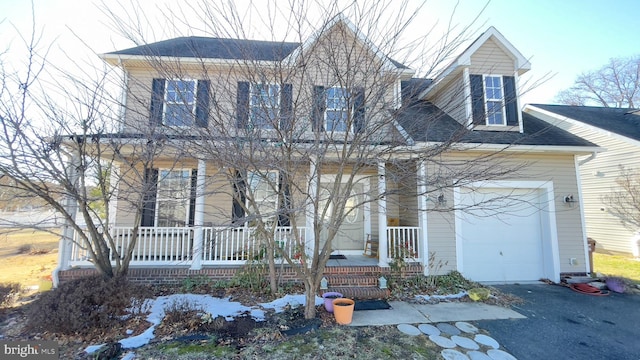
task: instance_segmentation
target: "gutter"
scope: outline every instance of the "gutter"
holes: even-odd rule
[[[594,151],[587,158],[583,159],[578,162],[578,166],[581,166],[590,161],[596,158],[598,152]]]

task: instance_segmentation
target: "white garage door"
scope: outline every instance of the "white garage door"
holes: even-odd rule
[[[544,228],[540,203],[541,191],[533,189],[482,188],[473,190],[460,188],[459,208],[473,206],[465,211],[459,211],[457,217],[458,243],[462,263],[459,267],[465,277],[477,281],[512,282],[538,280],[544,277],[545,263],[543,245]]]

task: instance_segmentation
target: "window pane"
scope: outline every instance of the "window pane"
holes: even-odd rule
[[[487,101],[487,123],[494,125],[503,125],[504,123],[503,115],[502,110],[502,103],[494,101]]]
[[[331,132],[347,132],[347,117],[348,113],[347,108],[347,93],[346,89],[337,87],[327,88],[327,104],[325,117],[326,121],[326,131]]]
[[[274,217],[278,206],[278,195],[275,189],[278,185],[278,179],[277,172],[271,171],[266,173],[248,172],[248,184],[250,191],[247,195],[252,196],[261,215],[268,218]],[[251,206],[248,198],[247,206],[250,210]]]
[[[253,127],[257,129],[272,129],[276,127],[273,125],[278,123],[279,105],[279,99],[280,87],[276,84],[253,84],[251,88],[250,100],[251,116],[251,122]]]
[[[175,171],[165,170],[160,170],[159,177],[157,199],[157,226],[166,226],[170,227],[179,226],[184,226],[187,224],[189,207],[191,192],[191,175],[189,170],[179,170]]]
[[[163,122],[164,125],[171,126],[190,126],[194,123],[192,117],[195,106],[196,93],[195,95],[196,81],[170,80],[166,81],[165,100],[165,112]]]

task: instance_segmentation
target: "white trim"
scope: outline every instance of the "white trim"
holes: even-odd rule
[[[555,113],[538,107],[532,104],[526,104],[523,111],[532,114],[532,112],[537,112],[541,115],[553,118],[561,122],[565,122],[571,125],[582,127],[589,130],[603,134],[612,138],[626,142],[634,146],[640,146],[640,141],[609,131],[593,125],[582,122],[578,120]],[[553,122],[546,118],[537,116],[538,118],[547,122],[554,126],[561,127],[561,125],[557,122]],[[607,149],[599,147],[603,151]]]
[[[422,257],[424,274],[425,276],[429,275],[429,257],[428,228],[427,205],[427,169],[424,161],[419,161],[417,165],[417,176],[416,178],[417,182],[418,212],[418,221],[422,248],[419,255]]]
[[[172,199],[161,199],[159,195],[160,189],[160,185],[163,179],[161,175],[161,171],[176,172],[188,172],[189,176],[188,187],[190,194],[191,188],[192,168],[158,168],[158,177],[156,185],[155,203],[154,224],[155,227],[158,227],[159,211],[159,201],[166,201]],[[188,197],[184,200],[187,200],[184,223],[183,227],[189,225],[190,210],[190,197]]]
[[[389,265],[387,235],[387,208],[386,199],[384,195],[386,192],[386,167],[385,162],[379,161],[377,166],[378,172],[378,247],[379,267],[388,267]]]
[[[316,170],[318,166],[316,157],[310,155],[309,162],[309,184],[307,189],[308,201],[305,208],[306,212],[305,225],[305,251],[308,257],[313,257],[315,249],[315,231],[314,227],[316,210],[315,207],[317,199],[317,191],[319,183],[318,174],[315,170]],[[311,200],[315,198],[315,201]]]
[[[577,186],[578,202],[580,214],[581,224],[582,238],[583,242],[585,259],[584,264],[585,272],[589,274],[589,246],[587,241],[586,222],[585,214],[584,203],[582,195],[582,183],[578,158],[577,154],[574,158],[574,163],[576,178]]]
[[[540,214],[542,222],[542,235],[544,267],[544,273],[545,277],[555,282],[560,282],[560,264],[556,217],[554,188],[552,181],[531,181],[501,180],[499,181],[481,181],[472,183],[464,186],[464,188],[486,188],[509,189],[529,189],[542,191],[541,205],[547,205],[540,210]],[[464,275],[464,270],[462,244],[462,225],[460,220],[462,210],[456,209],[455,214],[456,252],[456,264],[457,270]],[[461,202],[461,195],[460,191],[461,187],[454,187],[453,191],[454,203],[455,209]]]
[[[199,83],[197,79],[188,78],[184,79],[174,78],[165,79],[163,99],[162,108],[162,116],[161,121],[162,125],[171,127],[176,128],[190,128],[196,125],[197,119],[195,119],[195,115],[198,102],[197,96]],[[167,107],[169,103],[167,100],[168,90],[168,85],[170,81],[173,82],[190,82],[194,84],[193,93],[193,102],[192,107],[190,111],[192,123],[187,125],[184,124],[180,125],[168,125],[165,123]],[[185,102],[171,102],[170,105],[185,105]]]
[[[440,83],[449,77],[448,76],[461,67],[468,67],[471,63],[471,56],[486,42],[493,37],[497,45],[514,60],[515,69],[515,73],[521,75],[531,69],[531,64],[495,27],[491,26],[483,33],[460,55],[436,77],[432,85],[421,93],[419,98],[425,98],[436,89],[440,88]]]
[[[502,75],[482,74],[483,96],[484,94],[485,125],[489,127],[503,127],[507,126],[506,111],[504,91],[504,84]],[[487,90],[486,79],[488,78],[498,78],[500,82],[499,88],[500,90],[500,98],[498,99],[493,98],[489,99],[487,95]],[[489,123],[489,115],[488,102],[496,103],[500,103],[501,114],[502,119],[502,123],[496,124]]]
[[[193,250],[192,263],[190,269],[193,270],[198,270],[202,268],[202,257],[204,238],[204,218],[206,175],[206,163],[203,159],[198,159],[197,174],[195,207],[194,220],[194,229]]]
[[[514,82],[515,86],[517,115],[519,130],[520,133],[524,133],[522,114],[521,106],[520,91],[520,79],[519,75],[516,71],[514,74]],[[505,105],[505,114],[506,112],[506,104]],[[505,103],[506,103],[506,99],[505,98]]]
[[[470,84],[470,75],[469,68],[465,67],[463,70],[463,84],[465,103],[465,114],[467,123],[466,125],[469,129],[473,128],[473,114],[471,93]]]
[[[344,24],[363,45],[369,48],[382,63],[382,70],[391,71],[399,71],[402,73],[406,73],[410,77],[414,72],[413,70],[400,68],[394,65],[387,55],[382,53],[377,46],[366,37],[347,17],[340,13],[326,23],[319,29],[300,46],[293,50],[283,61],[284,63],[295,64],[303,52],[310,48],[324,35],[330,32],[332,28],[340,24]]]

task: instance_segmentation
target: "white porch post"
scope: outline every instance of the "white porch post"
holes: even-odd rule
[[[204,233],[203,229],[204,221],[205,184],[206,174],[206,164],[205,160],[199,159],[198,162],[196,188],[195,210],[194,219],[194,235],[193,254],[191,270],[198,270],[202,268],[202,253],[204,237]]]
[[[378,162],[378,233],[379,245],[378,243],[379,259],[379,267],[388,267],[387,226],[386,195],[386,170],[384,162]]]
[[[305,247],[305,251],[308,257],[312,256],[315,250],[314,222],[315,212],[315,204],[317,201],[316,197],[318,184],[318,175],[316,169],[316,158],[310,157],[309,180],[307,205],[306,206],[306,216]]]
[[[66,270],[70,269],[70,260],[72,255],[72,245],[75,231],[71,224],[71,221],[65,218],[61,239],[59,241],[59,247],[58,264],[52,274],[53,286],[57,287],[59,282],[58,273],[62,270]],[[79,154],[74,153],[71,160],[68,168],[69,174],[69,178],[72,184],[77,185],[79,174],[78,169],[80,162]],[[65,199],[65,209],[69,216],[75,219],[78,208],[78,202],[72,197],[68,195]]]
[[[417,188],[418,210],[419,234],[421,242],[421,256],[423,261],[424,275],[429,275],[429,261],[428,238],[427,215],[427,187],[426,166],[424,161],[419,161],[417,165]]]

